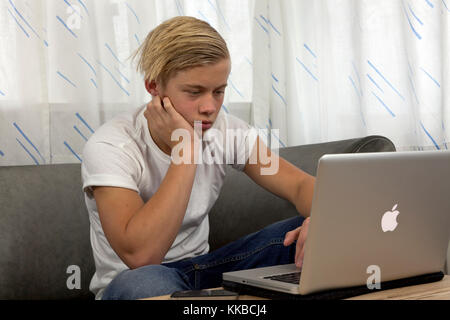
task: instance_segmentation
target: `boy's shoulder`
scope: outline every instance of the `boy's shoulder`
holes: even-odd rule
[[[141,118],[143,111],[143,107],[118,114],[98,128],[85,144],[83,150],[83,159],[97,161],[96,159],[101,159],[108,156],[124,154],[133,155],[139,154],[140,147],[145,142],[142,141],[142,131],[143,121]]]
[[[143,107],[134,110],[123,112],[115,116],[111,119],[107,121],[101,126],[95,132],[88,140],[87,144],[98,143],[107,143],[116,145],[120,145],[136,138],[142,129],[142,119],[140,119],[140,115],[142,115]]]

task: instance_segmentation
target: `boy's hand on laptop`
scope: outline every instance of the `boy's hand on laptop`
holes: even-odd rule
[[[177,129],[184,129],[188,131],[193,142],[194,134],[194,129],[183,116],[176,111],[168,97],[162,98],[156,95],[148,104],[144,114],[150,127],[151,126],[158,135],[161,140],[172,149],[180,141],[171,141],[172,133]]]
[[[302,267],[304,256],[304,251],[305,243],[308,231],[309,222],[311,221],[309,217],[304,220],[302,226],[285,234],[284,246],[290,246],[293,242],[297,240],[296,246],[295,263],[298,268]]]

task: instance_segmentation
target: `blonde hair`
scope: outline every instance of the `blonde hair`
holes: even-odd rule
[[[150,81],[155,80],[165,87],[169,79],[179,71],[207,64],[213,64],[218,62],[223,59],[229,59],[230,55],[225,41],[219,33],[206,22],[192,17],[180,16],[168,20],[164,22],[151,31],[144,42],[133,55],[133,60],[139,55],[137,71],[144,74],[144,79]]]

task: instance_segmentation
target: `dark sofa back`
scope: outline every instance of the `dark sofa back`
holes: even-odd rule
[[[53,299],[94,298],[87,287],[94,272],[94,266],[89,235],[89,220],[81,188],[80,164],[61,164],[57,165],[12,167],[0,167],[0,299]],[[81,290],[68,288],[66,282],[75,273],[80,274]],[[81,272],[71,271],[70,266],[78,266]],[[70,283],[76,284],[75,278]]]

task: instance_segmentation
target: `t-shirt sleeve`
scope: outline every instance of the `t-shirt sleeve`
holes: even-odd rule
[[[83,190],[89,198],[93,198],[92,187],[97,186],[101,186],[118,187],[130,189],[139,192],[137,180],[138,182],[140,174],[138,161],[133,157],[132,152],[122,147],[105,142],[92,141],[88,141],[83,151],[83,160],[81,169],[83,185]]]

